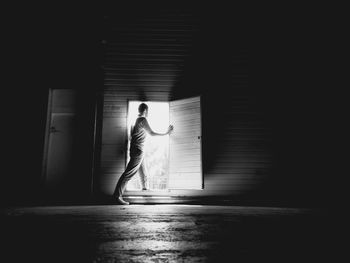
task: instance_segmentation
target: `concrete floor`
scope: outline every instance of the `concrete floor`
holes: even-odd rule
[[[2,251],[0,257],[7,258],[6,262],[32,261],[37,262],[255,262],[267,260],[277,262],[312,262],[317,259],[336,258],[332,250],[330,237],[331,233],[326,215],[319,211],[305,209],[254,207],[183,205],[134,205],[126,206],[110,205],[7,208],[0,210]]]

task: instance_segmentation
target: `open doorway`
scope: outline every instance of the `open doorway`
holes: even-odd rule
[[[138,116],[138,107],[141,103],[145,103],[149,106],[148,115],[148,121],[153,130],[160,133],[165,132],[171,123],[174,127],[174,132],[169,136],[148,136],[145,147],[145,157],[144,161],[148,171],[149,190],[154,191],[159,191],[189,189],[204,189],[204,183],[202,171],[201,135],[201,108],[200,97],[194,97],[167,102],[143,101],[128,101],[128,115],[127,122],[128,140],[126,164],[129,160],[130,136],[131,128]],[[129,193],[136,194],[141,190],[140,176],[138,174],[129,181],[126,189]]]
[[[169,159],[169,135],[165,136],[148,136],[145,146],[145,156],[144,161],[148,171],[148,181],[150,190],[164,190],[168,189]],[[130,144],[130,131],[138,116],[138,105],[143,102],[147,104],[149,108],[148,121],[151,127],[158,132],[166,132],[169,125],[169,102],[129,101],[128,106],[128,121],[127,125],[128,135],[128,139],[127,162],[128,162],[130,158],[129,154]],[[141,190],[140,178],[138,174],[129,181],[127,186],[127,190]]]

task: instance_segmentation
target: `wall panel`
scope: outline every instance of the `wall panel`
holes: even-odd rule
[[[204,181],[204,190],[170,190],[168,195],[210,196],[245,195],[259,188],[262,182],[268,179],[271,173],[272,158],[271,149],[271,129],[264,121],[264,115],[257,92],[248,86],[248,50],[237,23],[227,23],[227,17],[214,21],[206,18],[202,13],[192,10],[175,8],[154,10],[138,16],[124,10],[126,15],[119,17],[107,14],[105,18],[104,47],[105,51],[103,67],[104,71],[104,96],[101,168],[98,180],[100,192],[107,195],[111,194],[125,164],[127,100],[145,100],[166,101],[201,95],[202,101],[202,150]],[[183,143],[187,144],[186,149],[182,154],[187,156],[187,165],[195,172],[199,167],[191,153],[191,147],[198,147],[188,134],[183,134]],[[199,121],[189,115],[185,118],[179,114],[178,118],[184,125],[190,121],[194,131]],[[186,110],[192,111],[194,117],[199,110],[198,106]]]

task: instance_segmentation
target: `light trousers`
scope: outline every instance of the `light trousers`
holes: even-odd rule
[[[146,166],[144,160],[144,153],[141,149],[135,148],[131,148],[130,151],[130,159],[127,165],[126,169],[119,179],[117,184],[113,195],[117,197],[118,197],[122,196],[125,190],[127,184],[130,179],[131,179],[138,171],[140,176],[141,182],[143,188],[147,188],[147,182],[148,174]]]

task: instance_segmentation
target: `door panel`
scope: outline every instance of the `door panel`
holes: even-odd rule
[[[74,123],[75,115],[71,113],[52,113],[50,129],[48,154],[47,167],[46,182],[46,186],[48,189],[55,190],[55,188],[61,187],[67,182],[70,172],[72,165],[72,155]]]
[[[169,146],[170,167],[169,172],[169,189],[203,189],[203,182],[201,156],[201,122],[200,101],[200,97],[193,97],[193,98],[171,101],[169,109],[170,115],[170,123],[174,126],[174,130],[170,137]]]
[[[44,160],[44,183],[46,192],[51,195],[51,194],[66,195],[65,191],[70,183],[72,173],[73,171],[73,160],[74,134],[76,122],[76,91],[67,89],[55,89],[51,91],[48,115],[48,121],[46,141],[46,152]]]

